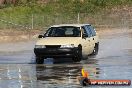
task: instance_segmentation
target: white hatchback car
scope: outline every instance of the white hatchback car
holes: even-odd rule
[[[84,59],[88,58],[88,55],[96,55],[98,54],[99,44],[98,37],[96,32],[94,28],[94,27],[89,24],[62,24],[58,25],[54,25],[49,28],[46,32],[45,34],[37,36],[39,37],[39,39],[36,44],[34,50],[34,52],[36,56],[36,63],[39,64],[43,63],[44,59],[47,58],[63,58],[67,57],[72,58],[72,60],[76,62],[81,60]]]

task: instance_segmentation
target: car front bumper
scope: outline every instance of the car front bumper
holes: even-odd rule
[[[75,48],[34,48],[34,52],[37,58],[38,57],[50,58],[61,57],[74,57],[78,55],[78,47],[73,47]]]

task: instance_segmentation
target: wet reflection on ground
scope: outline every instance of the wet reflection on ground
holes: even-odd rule
[[[35,85],[36,81],[36,72],[33,66],[24,65],[10,64],[1,64],[0,67],[0,88],[35,88],[36,84]]]
[[[132,80],[132,75],[131,77],[132,70],[132,66],[114,66],[110,65],[105,66],[101,66],[97,64],[84,64],[79,63],[75,64],[65,64],[43,65],[34,65],[36,64],[29,65],[19,64],[17,65],[13,64],[3,65],[5,64],[0,65],[0,88],[59,88],[57,87],[63,88],[67,88],[65,87],[72,88],[76,88],[81,87],[77,79],[78,76],[81,76],[81,69],[83,68],[87,71],[89,72],[89,78],[94,79],[128,79]],[[91,86],[88,88],[115,88],[113,87],[105,87]],[[129,87],[118,87],[121,88],[131,88],[131,86]],[[118,88],[117,86],[116,88]]]

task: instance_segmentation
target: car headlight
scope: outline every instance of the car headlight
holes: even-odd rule
[[[35,45],[35,48],[46,48],[45,45]]]
[[[61,45],[60,49],[61,48],[74,48],[74,44],[71,44],[67,45]]]

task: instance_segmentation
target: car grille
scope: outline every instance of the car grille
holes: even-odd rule
[[[61,45],[46,45],[46,48],[60,48]]]

